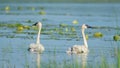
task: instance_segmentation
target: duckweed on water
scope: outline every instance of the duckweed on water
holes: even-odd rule
[[[24,25],[20,23],[11,24],[7,24],[1,23],[0,26],[1,27],[13,28],[17,28],[17,30],[19,30],[28,29],[29,31],[30,27],[31,26]]]
[[[103,37],[103,34],[100,32],[96,32],[92,35],[96,38],[100,38]]]
[[[79,23],[78,20],[73,20],[72,24],[73,23],[74,24],[78,24]]]
[[[65,31],[68,32],[70,30],[67,28],[65,28]]]
[[[89,38],[88,34],[85,35],[87,41]]]
[[[23,24],[17,23],[13,24],[6,24],[7,27],[12,28],[23,26]]]
[[[26,7],[26,8],[22,6],[19,6],[15,9],[19,10],[28,9],[34,11],[35,9],[35,7]],[[5,11],[10,11],[10,6],[6,6],[5,9]]]
[[[38,14],[42,15],[46,15],[46,12],[44,10],[40,10],[42,11],[38,12]]]
[[[19,23],[11,24],[0,23],[0,27],[4,27],[13,28],[21,26],[22,26],[24,25]]]
[[[67,27],[69,25],[62,23],[58,25],[61,27]]]
[[[6,6],[5,9],[5,11],[10,11],[10,6]]]
[[[23,27],[23,28],[29,30],[30,28],[31,27],[26,25],[24,26]]]
[[[71,27],[71,31],[74,32],[77,30],[73,27]]]
[[[34,11],[36,9],[33,7],[31,7],[31,10]]]
[[[17,9],[18,10],[23,10],[23,7],[22,6],[18,6]]]
[[[27,7],[27,9],[34,11],[35,9],[35,7]]]
[[[114,37],[113,35],[113,40],[115,41],[119,41],[120,40],[120,36],[119,35],[115,35]]]
[[[17,29],[18,31],[22,31],[24,29],[23,26],[18,26]]]
[[[46,9],[42,6],[40,6],[39,9],[43,10]]]
[[[32,20],[27,20],[24,22],[31,23],[32,23]]]
[[[70,39],[77,39],[78,40],[82,37],[77,36],[78,30],[79,27],[77,26],[70,25],[63,23],[62,23],[58,25],[52,25],[54,24],[50,25],[52,24],[48,25],[50,24],[44,25],[43,26],[43,27],[41,31],[41,34],[46,35],[50,35],[46,37],[49,39],[51,38],[51,35],[53,38],[53,35],[55,35],[53,39],[57,39],[55,38],[59,39],[57,38],[63,39],[67,39],[65,40]],[[7,30],[6,29],[12,30],[13,35],[16,34],[26,34],[31,35],[32,33],[32,36],[37,33],[38,29],[37,27],[31,27],[27,25],[24,25],[20,23],[11,23],[13,24],[6,23],[2,22],[4,23],[0,23],[0,27],[6,27],[1,29]],[[103,37],[103,34],[100,32],[96,32],[92,35],[94,36],[92,37],[99,38]],[[9,31],[8,33],[1,33],[0,37],[5,37],[5,36],[9,38],[17,38],[13,36],[8,36],[9,34],[8,35]],[[116,41],[120,40],[119,39],[119,34],[118,36],[115,36],[112,38]],[[86,35],[86,39],[88,40],[88,35]],[[33,22],[30,20],[28,20],[28,22]],[[17,29],[15,30],[12,29]],[[30,33],[29,31],[30,29]]]

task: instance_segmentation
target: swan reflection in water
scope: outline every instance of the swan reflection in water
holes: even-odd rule
[[[40,68],[40,55],[41,54],[37,53],[36,61],[37,65],[37,68]]]
[[[88,54],[86,52],[85,54],[81,54],[80,57],[82,64],[82,68],[86,68],[87,64],[87,58]]]
[[[70,57],[71,55],[73,59],[71,60],[73,60],[72,63],[73,61],[75,65],[76,63],[77,61],[77,63],[80,67],[81,68],[86,68],[87,64],[88,53],[84,53],[80,54],[70,54],[72,55],[68,54]]]
[[[40,53],[36,53],[34,54],[30,54],[30,60],[31,58],[30,63],[30,68],[40,68],[41,66],[41,54]]]

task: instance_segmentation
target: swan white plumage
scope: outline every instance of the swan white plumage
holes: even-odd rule
[[[31,52],[36,52],[34,53],[38,52],[36,53],[41,53],[45,50],[44,47],[40,42],[40,36],[42,25],[42,23],[40,22],[36,22],[38,23],[33,24],[33,26],[37,26],[39,29],[37,38],[36,43],[33,43],[29,45],[31,46],[27,49]]]
[[[69,54],[74,54],[87,53],[89,52],[88,47],[87,41],[85,35],[84,30],[88,28],[92,28],[91,27],[85,24],[83,24],[81,28],[83,38],[84,44],[85,45],[74,45],[70,48],[67,49],[69,50],[65,51]]]

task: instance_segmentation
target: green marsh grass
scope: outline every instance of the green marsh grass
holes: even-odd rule
[[[120,68],[120,48],[116,48],[115,52],[116,50],[115,54],[116,52],[116,60],[117,60],[116,64],[117,68]],[[119,45],[119,47],[120,47],[120,46]]]
[[[115,57],[116,61],[113,65],[113,63],[109,63],[106,56],[105,58],[104,55],[101,55],[101,62],[100,63],[96,65],[92,64],[88,64],[86,60],[86,64],[82,64],[83,61],[79,61],[81,62],[78,61],[82,59],[78,58],[80,56],[76,56],[74,59],[70,59],[73,61],[66,60],[66,58],[64,58],[64,60],[60,63],[58,62],[56,57],[58,53],[57,52],[57,47],[55,47],[53,52],[48,53],[49,58],[49,62],[47,64],[45,61],[41,61],[40,63],[40,67],[43,68],[120,68],[120,48],[116,49],[115,50]],[[31,68],[32,67],[36,68],[36,65],[35,67],[36,64],[30,64],[28,60],[28,58],[26,52],[25,53],[23,56],[25,56],[26,61],[25,59],[24,61],[25,63],[23,67],[24,68]],[[6,68],[14,68],[12,67],[16,68],[17,66],[16,65],[12,65],[12,61],[11,63],[10,59],[8,59],[8,62],[2,66],[0,67],[4,68],[8,67]],[[7,48],[8,51],[12,50],[11,49],[11,47]],[[50,58],[55,58],[53,60]],[[54,55],[51,55],[52,54]]]

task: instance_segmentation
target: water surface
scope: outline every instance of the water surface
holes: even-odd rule
[[[44,46],[45,47],[45,51],[41,55],[33,54],[27,51],[28,48],[30,43],[34,43],[36,42],[37,30],[30,29],[26,29],[21,32],[16,33],[16,26],[15,28],[11,28],[4,26],[0,26],[0,42],[1,40],[0,49],[0,67],[5,68],[9,68],[7,67],[14,68],[12,67],[19,68],[24,68],[28,67],[30,68],[34,68],[38,66],[37,63],[43,68],[54,68],[59,67],[64,68],[65,63],[69,65],[69,64],[73,64],[74,68],[76,68],[76,60],[78,60],[77,62],[78,64],[82,64],[84,67],[84,63],[88,63],[86,64],[91,65],[95,68],[95,64],[99,64],[101,62],[101,58],[104,56],[110,65],[111,64],[116,63],[115,56],[116,58],[115,52],[115,48],[119,46],[120,42],[119,41],[117,42],[113,40],[113,36],[116,34],[120,34],[120,22],[120,5],[118,4],[82,4],[68,3],[70,4],[62,3],[51,3],[53,4],[45,3],[39,3],[41,4],[35,3],[22,3],[24,4],[16,3],[2,3],[4,4],[0,4],[0,24],[11,24],[20,23],[27,26],[31,26],[33,24],[38,21],[41,21],[43,25],[43,29],[44,29],[41,34],[41,42]],[[86,34],[88,34],[89,38],[88,43],[90,52],[88,54],[82,55],[68,55],[66,54],[66,50],[70,47],[76,44],[83,44],[82,35],[80,26],[84,23],[99,28],[89,29],[85,30]],[[104,34],[105,35],[101,38],[96,38],[92,35],[96,32],[100,32]],[[46,14],[44,15],[39,14],[40,10],[46,12]],[[74,20],[78,20],[79,24],[73,24],[72,21]],[[65,24],[68,26],[64,27],[61,27],[60,24]],[[71,30],[72,26],[77,31],[73,32]],[[6,6],[10,7],[10,10],[5,10]],[[40,59],[40,64],[37,60],[37,57],[39,61]],[[61,31],[66,33],[60,33]],[[68,31],[65,30],[68,29]],[[108,67],[111,68],[113,67]]]

